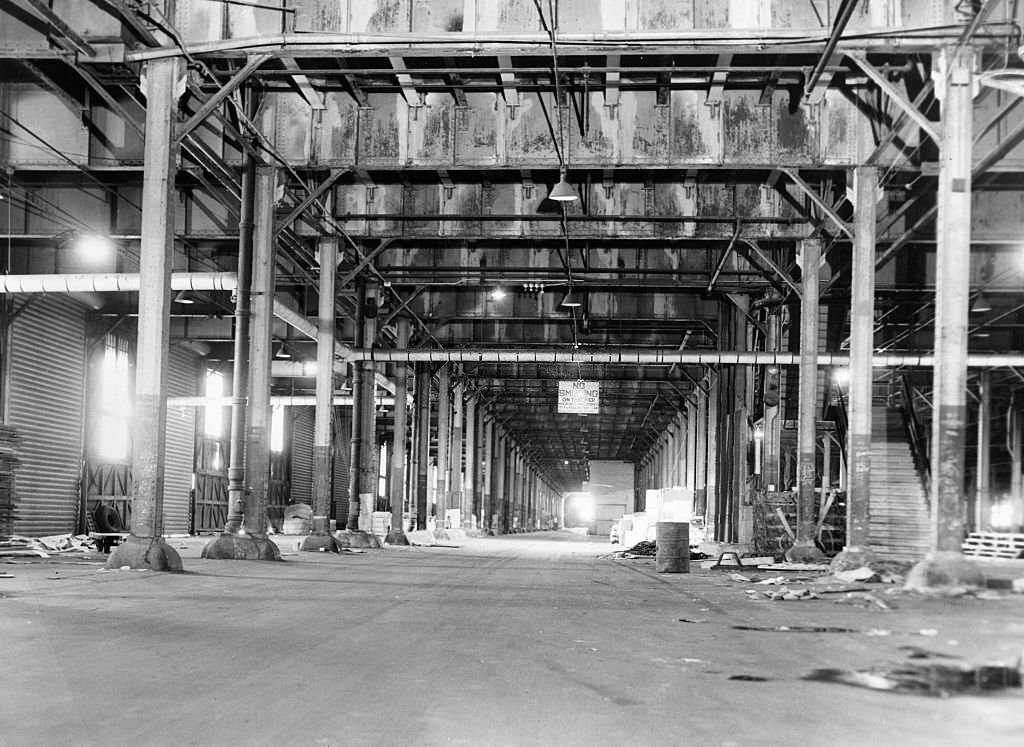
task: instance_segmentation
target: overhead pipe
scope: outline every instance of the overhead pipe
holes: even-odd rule
[[[377,363],[394,362],[451,362],[474,363],[492,362],[523,363],[581,363],[634,365],[638,364],[659,365],[686,364],[747,365],[799,365],[799,353],[763,351],[714,351],[636,350],[599,351],[563,350],[461,349],[376,349],[354,349],[346,356],[345,361],[369,360]],[[933,367],[935,362],[934,354],[877,354],[872,357],[873,367]],[[978,368],[1000,368],[1024,366],[1024,354],[972,354],[967,357],[968,366]],[[816,360],[817,366],[848,366],[850,356],[845,353],[817,353]]]
[[[21,293],[26,294],[43,293],[102,292],[138,292],[140,288],[140,275],[136,273],[84,273],[80,274],[32,274],[0,276],[0,293]],[[171,274],[171,291],[235,290],[237,286],[237,276],[235,272],[183,272]]]

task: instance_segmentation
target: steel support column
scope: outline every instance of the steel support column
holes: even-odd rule
[[[821,245],[819,239],[806,239],[801,242],[801,296],[800,354],[798,410],[797,479],[797,493],[795,542],[785,555],[792,562],[817,562],[823,557],[815,545],[815,534],[817,518],[816,473],[815,463],[816,458],[817,351],[819,320],[819,288]]]
[[[315,536],[323,537],[329,533],[329,513],[332,493],[331,480],[332,456],[331,447],[333,416],[335,320],[336,306],[335,291],[338,250],[338,239],[332,235],[319,238],[319,262],[320,266],[317,347],[317,368],[315,390],[316,399],[314,421],[313,448],[313,471],[312,500],[313,518],[312,531]],[[320,550],[316,539],[303,544],[303,549]]]
[[[393,437],[391,453],[391,468],[389,489],[391,506],[391,530],[387,537],[388,543],[402,545],[409,544],[405,534],[404,510],[405,506],[406,470],[406,447],[408,414],[407,399],[408,377],[407,364],[399,362],[394,371],[394,377],[396,388]],[[403,315],[397,319],[397,347],[408,347],[410,335],[410,319]]]
[[[913,568],[907,579],[908,587],[981,586],[984,580],[979,570],[960,554],[964,528],[964,474],[966,429],[967,327],[969,310],[970,250],[973,120],[973,48],[965,47],[943,50],[936,69],[940,80],[936,92],[942,104],[942,121],[937,203],[938,207],[937,230],[935,348],[931,445],[932,480],[931,485],[931,552]]]
[[[464,489],[463,476],[463,460],[465,432],[464,423],[465,386],[460,382],[454,386],[452,400],[452,432],[450,458],[450,477],[449,482],[451,493],[449,508],[460,510],[458,522],[453,522],[452,529],[461,529],[463,519],[463,493]]]
[[[435,535],[441,538],[446,538],[445,526],[449,492],[451,488],[451,475],[449,465],[449,448],[451,413],[451,366],[446,364],[439,371],[439,387],[437,429],[437,465],[435,483]]]
[[[991,531],[991,442],[992,396],[991,371],[986,370],[979,373],[979,398],[976,468],[976,489],[974,527],[975,531]]]
[[[871,491],[872,359],[874,344],[875,239],[878,172],[874,167],[858,167],[853,172],[855,184],[855,229],[852,264],[851,317],[847,446],[848,467],[846,545],[836,564],[863,565],[866,560],[870,538],[869,509]]]
[[[171,145],[176,109],[175,85],[180,71],[179,62],[170,59],[148,64],[146,72],[147,110],[143,183],[139,305],[132,469],[132,520],[129,540],[115,548],[105,567],[181,571],[182,564],[178,553],[162,539],[163,527],[164,453],[166,430],[167,365],[170,323],[170,279],[173,248],[175,167]]]
[[[415,363],[415,407],[416,419],[415,423],[416,435],[415,461],[416,481],[416,530],[427,530],[427,519],[429,508],[430,487],[429,482],[431,417],[430,412],[431,368],[428,362]]]
[[[474,512],[476,491],[477,433],[477,411],[475,398],[471,397],[465,403],[465,463],[463,489],[461,505],[462,519],[462,526],[467,529],[474,528]]]
[[[376,439],[376,369],[373,361],[362,361],[357,405],[361,411],[359,444],[360,454],[358,465],[358,487],[356,517],[354,522],[351,507],[347,526],[348,530],[372,531],[372,514],[377,493],[379,474],[378,463],[379,451]],[[363,337],[367,344],[374,344],[377,332],[378,285],[374,282],[366,281],[363,308]]]

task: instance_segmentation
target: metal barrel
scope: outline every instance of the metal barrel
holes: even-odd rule
[[[655,570],[659,573],[689,573],[689,522],[657,522],[656,527],[656,555]]]

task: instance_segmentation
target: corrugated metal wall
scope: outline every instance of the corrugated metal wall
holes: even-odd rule
[[[169,407],[167,412],[163,516],[163,531],[168,534],[183,534],[189,531],[190,494],[193,474],[196,412],[195,407]],[[168,361],[168,396],[193,396],[198,394],[198,355],[184,348],[172,345]]]
[[[16,476],[17,516],[13,526],[16,533],[33,536],[72,532],[76,530],[82,451],[86,335],[83,308],[67,296],[36,297],[15,320],[13,327],[10,424],[16,427],[21,438],[20,465]]]
[[[338,528],[343,528],[348,516],[350,451],[352,432],[352,407],[340,407],[335,409],[332,493],[335,506],[333,514],[337,521]]]
[[[291,501],[295,503],[311,503],[313,463],[312,451],[314,430],[315,408],[307,406],[289,408],[292,417],[291,460]]]

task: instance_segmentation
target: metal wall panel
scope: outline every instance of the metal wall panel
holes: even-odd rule
[[[67,296],[43,296],[35,300],[16,318],[13,327],[10,424],[16,427],[21,438],[20,465],[16,476],[17,512],[14,528],[16,533],[33,536],[72,532],[77,529],[79,490],[82,457],[85,361],[85,329],[83,309]]]
[[[335,409],[332,490],[334,505],[333,515],[337,522],[337,527],[342,529],[348,516],[350,453],[352,433],[352,407],[339,407]]]
[[[311,503],[313,472],[313,447],[315,412],[315,407],[304,406],[288,408],[292,418],[292,432],[290,456],[291,460],[290,481],[291,485],[290,498],[293,503]]]
[[[166,534],[188,533],[194,465],[196,407],[169,407],[167,411],[163,516],[163,529]],[[199,356],[185,348],[173,346],[169,354],[167,392],[168,396],[194,396],[198,394]]]
[[[66,165],[67,159],[84,164],[87,159],[89,134],[79,115],[73,112],[55,95],[35,85],[9,84],[3,92],[6,101],[4,109],[20,125],[11,127],[12,135],[0,134],[0,157],[12,165],[27,164],[55,164]],[[41,142],[33,137],[32,133],[38,134],[47,144]]]

